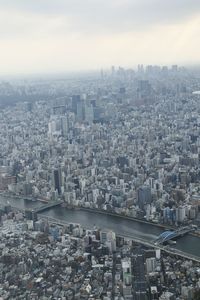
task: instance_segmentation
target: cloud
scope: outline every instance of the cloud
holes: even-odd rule
[[[1,72],[42,72],[93,69],[114,65],[134,66],[139,63],[159,63],[167,64],[199,61],[200,33],[200,1],[189,0],[72,0],[0,0],[0,58]]]
[[[114,33],[138,30],[143,30],[149,27],[161,24],[177,23],[190,18],[200,12],[200,0],[116,0],[27,0],[0,0],[0,6],[6,10],[15,10],[20,12],[44,16],[48,16],[61,17],[65,29],[65,24],[70,25],[70,30],[77,32],[101,34],[103,33],[110,32]]]
[[[64,36],[56,34],[52,36],[51,34],[45,35],[41,34],[36,37],[27,39],[9,39],[0,44],[1,54],[0,58],[1,70],[10,73],[14,72],[27,73],[70,71],[100,69],[111,65],[133,67],[139,63],[150,64],[168,64],[177,63],[194,62],[199,59],[199,32],[200,24],[199,17],[184,24],[157,27],[147,31],[131,33],[124,33],[96,36],[85,35],[87,36],[69,34]]]

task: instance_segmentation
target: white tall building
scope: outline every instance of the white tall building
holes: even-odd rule
[[[131,269],[131,259],[129,258],[124,259],[122,260],[122,264],[123,280],[123,284],[126,285],[131,285],[132,274]]]
[[[147,274],[155,271],[157,265],[156,262],[156,258],[154,257],[150,257],[152,258],[147,258],[146,261],[146,266]]]
[[[176,221],[181,223],[185,220],[186,216],[186,210],[184,206],[181,206],[177,208],[176,211]]]

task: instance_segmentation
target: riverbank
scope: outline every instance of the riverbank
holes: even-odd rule
[[[72,208],[66,207],[66,209],[73,210],[73,209],[83,211],[87,211],[93,213],[108,215],[118,217],[123,219],[130,220],[138,222],[145,224],[153,225],[158,227],[159,228],[168,230],[171,229],[175,230],[178,229],[174,226],[172,226],[165,224],[156,223],[142,219],[134,217],[118,214],[114,212],[109,212],[105,210],[101,210],[92,208],[78,207]]]
[[[124,215],[118,214],[114,212],[108,212],[108,211],[91,208],[79,207],[66,207],[66,209],[73,210],[87,211],[91,213],[101,214],[111,216],[117,217],[122,219],[129,220],[145,224],[150,225],[156,226],[161,229],[166,230],[177,230],[177,227],[166,224],[155,223],[150,221],[146,221],[146,220],[133,217]],[[200,238],[200,235],[194,232],[192,232],[186,233]]]
[[[167,224],[162,224],[150,221],[148,221],[144,219],[136,218],[137,217],[128,216],[120,214],[114,212],[110,212],[105,210],[101,210],[96,208],[76,207],[74,207],[66,205],[66,206],[62,207],[65,208],[69,210],[80,210],[102,214],[106,215],[115,216],[123,219],[130,220],[138,222],[145,224],[153,225],[165,230],[176,230],[177,228],[178,227]],[[36,199],[25,197],[24,198],[20,196],[10,195],[4,193],[3,192],[0,196],[4,198],[17,199],[33,202],[40,204],[41,204],[42,202],[47,203],[49,202],[43,199]],[[192,234],[194,233],[189,233]]]

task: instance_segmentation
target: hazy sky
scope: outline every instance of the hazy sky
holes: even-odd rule
[[[177,63],[181,64],[194,63],[200,63],[200,0],[0,0],[0,73],[19,73],[58,72],[99,69],[103,67],[108,67],[112,65],[129,67],[133,67],[139,63],[148,64],[166,64]]]

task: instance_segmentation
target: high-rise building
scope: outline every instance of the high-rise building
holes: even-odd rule
[[[94,113],[93,106],[89,104],[86,104],[85,107],[85,114],[84,118],[85,116],[85,121],[90,124],[94,121]]]
[[[144,68],[143,64],[140,65],[139,63],[138,68],[138,73],[139,75],[144,73]]]
[[[140,209],[143,210],[144,210],[144,206],[147,204],[151,204],[152,197],[151,193],[151,189],[150,186],[141,186],[138,190],[138,204]]]
[[[111,75],[114,76],[115,74],[115,66],[112,66],[111,69]]]
[[[186,216],[186,210],[184,206],[181,206],[177,208],[176,211],[176,221],[181,223],[185,220]]]
[[[146,268],[147,274],[155,271],[156,267],[156,258],[154,257],[149,257],[151,258],[147,258],[146,261]]]
[[[133,299],[136,300],[148,300],[150,299],[148,294],[146,278],[145,266],[144,261],[144,257],[143,253],[141,249],[136,249],[132,257],[132,263],[133,283]]]
[[[77,114],[77,108],[80,102],[81,102],[81,98],[80,95],[73,95],[72,98],[72,113],[73,111],[76,116]]]
[[[67,116],[62,116],[60,120],[61,122],[61,130],[62,136],[66,137],[68,133],[68,120]]]
[[[171,71],[172,70],[175,74],[178,70],[178,65],[172,65]]]
[[[61,194],[61,170],[59,169],[54,169],[53,172],[53,178],[54,188],[55,192],[57,189],[58,194]]]
[[[122,262],[123,279],[123,284],[126,285],[131,285],[132,281],[132,277],[131,264],[131,259],[130,259],[126,258],[128,259],[123,259]]]
[[[85,118],[85,103],[82,99],[81,101],[77,103],[77,109],[76,118],[78,122],[82,122]]]

